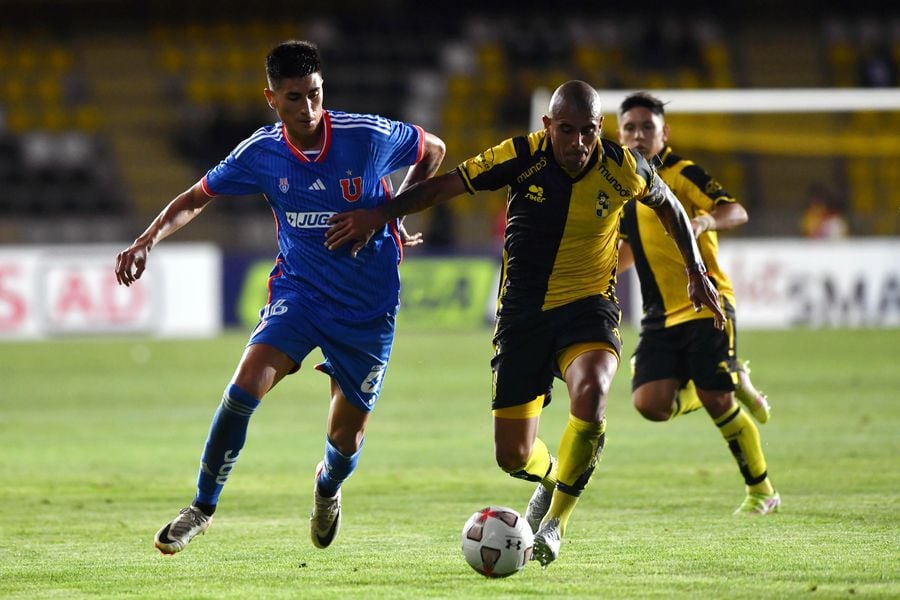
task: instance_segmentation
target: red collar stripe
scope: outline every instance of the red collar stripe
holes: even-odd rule
[[[315,158],[311,159],[299,148],[292,143],[287,134],[286,126],[282,122],[282,134],[289,148],[296,157],[302,162],[323,162],[329,150],[331,141],[331,121],[328,112],[324,110],[323,115],[324,126],[323,131],[324,137],[321,150]]]

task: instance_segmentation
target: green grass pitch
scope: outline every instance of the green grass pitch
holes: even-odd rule
[[[237,598],[780,598],[900,597],[900,330],[742,332],[741,355],[751,360],[755,383],[771,395],[774,418],[760,428],[772,478],[783,497],[783,512],[763,519],[736,519],[730,514],[743,498],[743,484],[722,439],[704,414],[696,413],[665,424],[644,422],[630,405],[627,365],[617,375],[608,410],[608,441],[602,462],[574,514],[560,559],[544,572],[535,563],[508,580],[485,580],[464,564],[459,545],[460,528],[472,511],[493,503],[524,509],[533,487],[504,475],[493,463],[490,412],[490,331],[434,332],[405,330],[401,317],[393,359],[359,467],[344,489],[344,525],[335,546],[322,552],[310,544],[307,525],[313,470],[322,453],[327,403],[327,378],[312,369],[318,354],[271,392],[253,418],[246,447],[224,493],[212,529],[174,557],[161,556],[152,546],[153,533],[191,499],[200,453],[212,414],[243,347],[244,333],[204,341],[86,340],[0,344],[0,598],[134,597]],[[558,384],[554,402],[544,413],[542,435],[555,450],[566,414],[564,387]],[[637,338],[625,331],[625,352],[629,354]]]

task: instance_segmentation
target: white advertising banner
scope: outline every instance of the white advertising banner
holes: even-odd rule
[[[139,281],[129,287],[119,286],[114,273],[115,257],[122,247],[102,245],[0,247],[0,339],[36,339],[67,335],[134,334],[168,337],[200,337],[217,335],[222,329],[221,252],[215,245],[169,243],[153,250],[147,270]]]
[[[720,258],[722,266],[734,282],[737,305],[737,321],[739,329],[757,328],[778,329],[797,327],[850,327],[857,328],[900,327],[900,238],[855,238],[840,240],[812,240],[796,239],[748,240],[720,238]],[[633,315],[641,316],[640,297],[633,294]],[[635,277],[632,289],[639,288]]]

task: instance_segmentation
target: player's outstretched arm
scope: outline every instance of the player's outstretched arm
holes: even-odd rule
[[[188,223],[201,212],[212,198],[204,192],[199,182],[172,200],[160,213],[143,233],[134,241],[132,245],[118,254],[115,269],[117,280],[122,285],[129,286],[142,276],[145,269],[149,252],[158,242],[167,237]]]
[[[668,233],[674,240],[684,260],[688,277],[688,294],[696,311],[704,305],[713,310],[716,329],[724,329],[725,316],[719,304],[718,293],[709,278],[698,247],[690,221],[683,207],[666,184],[657,178],[655,185],[660,186],[653,191],[657,201],[661,199],[654,209]]]
[[[330,220],[331,225],[326,234],[325,246],[330,250],[334,250],[348,243],[352,243],[351,253],[355,256],[366,244],[375,230],[379,229],[392,220],[412,213],[419,212],[467,192],[462,179],[455,170],[439,176],[428,179],[412,185],[388,202],[372,209],[359,209],[334,215]]]
[[[432,177],[438,170],[442,162],[446,152],[446,148],[443,140],[431,133],[425,131],[423,154],[421,159],[409,169],[403,181],[397,191],[398,195],[403,193],[407,188],[419,182]]]
[[[398,195],[414,184],[432,177],[436,173],[442,162],[446,152],[446,148],[442,138],[425,131],[423,155],[420,161],[411,167],[408,171],[398,190]],[[415,246],[424,243],[422,232],[411,233],[407,231],[401,218],[398,227],[401,243],[405,246]]]
[[[719,203],[710,213],[704,213],[694,217],[690,222],[696,237],[709,230],[729,230],[744,224],[748,221],[748,215],[746,209],[740,204],[736,202]]]

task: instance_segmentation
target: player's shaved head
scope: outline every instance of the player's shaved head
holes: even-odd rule
[[[591,85],[579,80],[570,80],[558,87],[550,99],[548,114],[543,116],[542,123],[552,145],[554,158],[566,171],[573,175],[577,174],[586,166],[597,146],[603,120],[599,95]]]
[[[561,113],[565,111],[574,110],[591,116],[592,119],[599,119],[601,115],[601,105],[599,95],[593,87],[584,81],[576,80],[571,80],[562,84],[556,89],[551,97],[549,105],[549,116],[554,119],[559,117]]]

